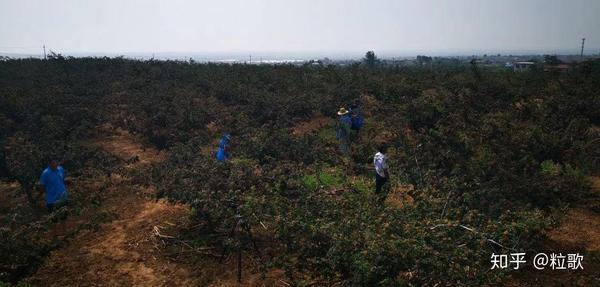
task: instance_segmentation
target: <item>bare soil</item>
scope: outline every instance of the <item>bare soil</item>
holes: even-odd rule
[[[54,251],[34,275],[26,279],[25,282],[41,286],[289,286],[282,271],[272,270],[263,275],[258,269],[258,262],[249,260],[250,256],[243,256],[242,284],[237,282],[237,267],[235,258],[228,258],[222,263],[218,263],[210,257],[201,263],[197,263],[170,255],[161,236],[174,239],[184,229],[189,228],[189,206],[174,204],[154,198],[155,191],[153,187],[135,185],[127,177],[120,174],[112,174],[109,187],[103,190],[102,211],[111,214],[114,219],[99,226],[96,230],[83,230],[64,248]],[[104,126],[99,129],[106,132],[107,136],[93,140],[88,144],[99,146],[125,160],[137,157],[138,161],[133,161],[125,168],[138,169],[163,161],[166,155],[152,148],[145,148],[137,138],[126,131],[108,126]],[[59,224],[62,230],[72,228],[86,220],[74,216]],[[97,191],[102,189],[102,184],[89,185]],[[200,147],[201,152],[209,147]]]
[[[402,185],[396,187],[391,190],[387,198],[386,197],[386,202],[390,205],[397,208],[402,208],[405,206],[414,204],[414,199],[411,195],[407,194],[415,188],[411,185]]]
[[[535,270],[532,268],[517,274],[506,282],[506,286],[600,286],[600,265],[597,260],[600,256],[600,214],[588,208],[598,203],[590,202],[569,209],[561,220],[559,226],[551,230],[546,233],[547,238],[543,243],[539,252],[552,253],[561,253],[565,255],[569,253],[578,253],[584,256],[582,263],[584,270]],[[591,177],[592,189],[596,196],[594,196],[596,202],[600,197],[600,177]]]
[[[155,201],[152,196],[154,192],[152,187],[143,187],[131,184],[128,179],[114,176],[112,185],[104,191],[102,209],[113,215],[115,219],[110,222],[101,225],[97,231],[82,231],[67,247],[54,251],[43,265],[27,282],[43,286],[170,286],[196,286],[194,271],[188,266],[169,261],[162,257],[153,243],[154,227],[168,224],[186,216],[188,209],[182,205],[176,205],[162,201]],[[94,141],[108,151],[124,159],[130,159],[137,156],[139,161],[130,164],[129,168],[139,168],[144,165],[160,162],[165,156],[150,148],[143,148],[132,135],[122,130],[114,130],[114,134]]]
[[[54,251],[40,269],[25,282],[43,286],[239,286],[289,286],[281,270],[272,270],[263,275],[258,270],[256,262],[245,259],[243,270],[243,283],[237,283],[235,260],[231,259],[222,264],[193,264],[185,260],[177,260],[165,255],[164,251],[157,243],[157,228],[168,236],[177,235],[180,225],[184,225],[189,212],[189,207],[154,199],[154,187],[140,186],[132,183],[126,176],[114,175],[108,188],[102,190],[103,203],[101,209],[113,216],[113,221],[101,224],[97,230],[83,230],[66,247]],[[598,254],[600,250],[600,217],[598,213],[584,208],[576,207],[567,212],[559,227],[547,233],[546,247],[557,252],[569,252],[578,251]],[[137,157],[127,168],[136,169],[160,162],[165,159],[165,154],[151,148],[144,148],[137,138],[125,131],[102,126],[103,131],[111,131],[107,136],[90,142],[126,160]],[[587,265],[584,258],[585,271],[565,272],[560,273],[529,271],[516,275],[504,284],[510,286],[585,286],[599,282],[593,277],[599,270],[597,265]],[[401,186],[390,192],[387,203],[400,208],[415,201],[408,194],[413,186]],[[314,132],[330,123],[331,119],[320,115],[310,121],[299,125],[294,130],[295,134]],[[67,229],[83,221],[75,216],[66,223]],[[592,179],[595,192],[600,192],[600,178],[596,177]],[[100,189],[99,185],[89,184],[90,188]]]
[[[300,136],[305,134],[317,132],[322,128],[332,123],[333,119],[325,116],[321,114],[315,114],[310,120],[298,123],[293,129],[292,132],[293,135]]]

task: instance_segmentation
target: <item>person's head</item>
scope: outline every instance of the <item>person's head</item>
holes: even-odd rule
[[[50,157],[48,161],[48,165],[52,170],[56,170],[57,169],[59,164],[58,159],[57,159],[54,157]]]
[[[228,133],[227,133],[221,138],[227,143],[229,143],[231,140],[231,135]]]
[[[385,154],[387,152],[388,146],[387,144],[379,144],[377,147],[377,151],[382,153]]]

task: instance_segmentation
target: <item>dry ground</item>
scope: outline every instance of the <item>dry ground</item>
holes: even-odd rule
[[[113,215],[115,219],[108,223],[102,224],[97,231],[82,232],[65,248],[54,251],[43,266],[27,281],[34,284],[44,286],[127,286],[131,285],[156,286],[188,286],[195,285],[194,271],[187,266],[168,261],[160,256],[160,250],[156,250],[152,241],[153,235],[153,226],[164,225],[185,217],[188,211],[186,207],[152,199],[153,189],[131,184],[126,177],[112,176],[112,185],[104,191],[102,209]],[[131,164],[127,168],[139,168],[145,165],[161,161],[164,156],[153,149],[145,149],[127,132],[117,129],[115,134],[95,141],[110,152],[124,159],[128,159],[137,156],[140,160]]]
[[[584,270],[535,270],[531,269],[515,275],[514,278],[508,280],[507,285],[510,286],[600,286],[600,267],[597,262],[600,255],[600,214],[589,208],[599,203],[597,202],[588,202],[581,205],[569,209],[561,220],[558,227],[547,232],[546,234],[547,238],[541,248],[540,252],[551,253],[563,253],[561,254],[576,253],[583,254],[584,258],[582,262]],[[598,195],[600,194],[600,177],[591,177],[593,191]],[[595,260],[591,259],[593,255],[597,258]],[[596,201],[600,196],[596,196]]]
[[[154,189],[133,184],[129,178],[115,175],[110,178],[111,183],[102,193],[103,201],[101,209],[113,215],[114,220],[100,225],[97,230],[86,230],[77,235],[68,246],[53,252],[42,267],[25,282],[43,286],[246,286],[288,286],[281,271],[275,269],[262,277],[252,262],[244,264],[244,280],[242,284],[237,284],[235,263],[232,259],[223,264],[193,266],[185,260],[179,261],[166,256],[161,248],[157,248],[155,226],[171,235],[177,235],[178,225],[184,224],[188,214],[188,207],[154,200]],[[581,208],[573,208],[566,215],[560,226],[548,233],[547,247],[557,251],[585,250],[596,253],[600,251],[600,216],[595,212]],[[139,141],[126,131],[102,127],[106,131],[111,130],[109,135],[90,142],[126,160],[137,156],[139,160],[130,164],[127,168],[136,169],[162,161],[166,155],[151,148],[143,148]],[[567,272],[560,274],[545,272],[532,272],[518,276],[506,284],[514,286],[586,286],[598,266],[589,266],[584,272],[585,280],[581,282],[581,273]],[[388,200],[389,204],[400,207],[412,203],[412,198],[405,193],[412,187],[406,186],[392,192]],[[297,126],[293,133],[300,134],[315,131],[330,123],[330,119],[316,117],[313,121]],[[600,192],[600,178],[592,178],[596,192]],[[66,226],[72,226],[83,221],[75,217]]]
[[[190,207],[154,200],[155,189],[134,184],[129,179],[119,174],[113,174],[110,179],[110,185],[104,191],[101,209],[115,217],[112,221],[100,225],[97,230],[86,230],[77,235],[68,246],[53,252],[42,267],[32,276],[25,281],[40,286],[241,286],[287,286],[282,272],[278,270],[269,271],[264,277],[258,270],[255,262],[244,259],[242,284],[237,283],[236,261],[231,257],[221,264],[213,263],[210,258],[198,267],[186,260],[180,260],[168,255],[161,238],[157,236],[156,229],[163,236],[177,235],[179,230],[186,227]],[[100,129],[106,132],[110,131],[110,135],[90,142],[126,160],[136,157],[140,160],[129,164],[126,169],[139,169],[161,161],[165,158],[165,153],[158,153],[155,149],[142,147],[137,138],[125,131],[104,126]],[[84,220],[72,216],[64,224],[69,228]]]

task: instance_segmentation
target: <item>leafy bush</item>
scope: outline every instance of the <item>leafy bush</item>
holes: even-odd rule
[[[589,186],[584,175],[600,171],[598,143],[600,120],[600,61],[589,61],[566,73],[547,73],[541,70],[524,73],[490,70],[475,65],[431,63],[430,68],[342,67],[300,67],[289,65],[224,65],[169,61],[137,61],[120,58],[54,58],[50,61],[10,60],[0,62],[0,120],[2,132],[3,157],[0,166],[8,177],[28,183],[36,177],[41,164],[37,158],[55,150],[64,155],[75,169],[92,165],[109,174],[117,163],[108,155],[84,149],[78,141],[92,135],[95,125],[106,122],[143,136],[158,149],[168,149],[168,159],[146,176],[157,186],[158,195],[190,205],[197,221],[207,225],[202,243],[233,247],[243,245],[242,238],[224,235],[241,217],[269,255],[264,266],[282,268],[293,283],[330,285],[339,282],[349,285],[496,285],[506,272],[489,272],[489,254],[534,248],[544,229],[552,225],[548,215],[556,208],[585,199]],[[362,99],[367,119],[365,127],[352,141],[351,155],[338,154],[333,124],[326,126],[311,134],[299,135],[291,133],[296,125],[320,114],[334,118],[336,109],[358,98]],[[390,143],[391,189],[397,193],[401,184],[416,187],[405,193],[415,199],[401,208],[376,204],[373,194],[371,159],[377,143]],[[231,162],[215,163],[216,140],[224,133],[233,135]]]

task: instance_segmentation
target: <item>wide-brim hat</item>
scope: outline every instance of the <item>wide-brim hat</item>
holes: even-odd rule
[[[347,109],[346,111],[346,109],[342,107],[342,109],[341,107],[337,113],[337,114],[341,116],[344,115],[345,115],[349,113]]]

